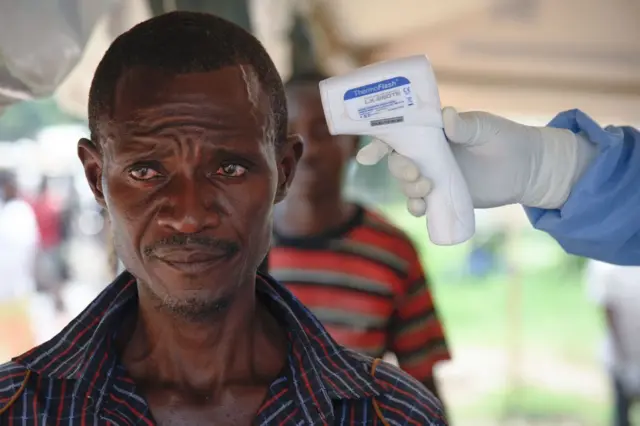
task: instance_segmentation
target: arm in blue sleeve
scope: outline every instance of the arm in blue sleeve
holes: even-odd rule
[[[580,132],[599,147],[599,154],[579,181],[572,189],[570,196],[562,208],[557,210],[546,210],[534,208],[525,208],[529,218],[535,228],[549,233],[569,253],[621,265],[640,265],[640,131],[631,127],[622,127],[610,126],[603,129],[581,110],[571,110],[558,115],[549,123],[550,127],[569,129],[576,133]]]

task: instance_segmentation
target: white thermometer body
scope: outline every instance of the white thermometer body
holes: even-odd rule
[[[427,198],[427,221],[429,235],[432,242],[439,245],[450,245],[462,243],[475,234],[475,222],[473,204],[465,181],[444,134],[439,95],[434,74],[429,61],[424,54],[370,65],[341,76],[333,77],[319,83],[324,111],[330,132],[334,135],[343,134],[369,135],[385,141],[396,151],[414,161],[424,176],[433,182],[434,188]]]

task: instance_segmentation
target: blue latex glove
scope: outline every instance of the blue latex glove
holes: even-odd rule
[[[568,129],[576,133],[580,132],[599,147],[598,155],[581,178],[573,187],[569,197],[561,208],[553,210],[527,208],[527,213],[532,223],[536,228],[549,233],[560,243],[567,252],[611,263],[626,265],[640,265],[640,132],[635,128],[610,126],[603,129],[594,121],[584,113],[578,110],[572,110],[560,114],[548,125],[552,127]]]

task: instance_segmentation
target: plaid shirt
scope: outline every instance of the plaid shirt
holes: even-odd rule
[[[136,309],[137,287],[132,276],[125,272],[109,286],[75,319],[53,339],[0,367],[0,426],[63,425],[155,425],[150,408],[114,352],[112,341],[125,310]],[[260,300],[268,306],[275,317],[287,324],[291,346],[284,374],[272,382],[265,399],[254,420],[254,425],[447,425],[439,401],[418,382],[394,366],[382,362],[371,375],[373,360],[345,349],[331,339],[315,317],[283,287],[271,278],[258,276],[257,289]]]

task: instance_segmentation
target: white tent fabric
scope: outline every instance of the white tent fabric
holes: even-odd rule
[[[127,0],[114,5],[109,12],[98,21],[88,41],[87,46],[77,65],[62,83],[55,93],[56,100],[60,108],[66,112],[81,118],[86,118],[87,112],[88,93],[93,75],[99,62],[113,40],[119,35],[137,24],[151,17],[151,12],[145,0]]]
[[[76,65],[97,20],[103,16],[118,0],[79,0],[73,1],[45,0],[2,0],[0,4],[0,106],[31,97],[49,96]]]

